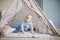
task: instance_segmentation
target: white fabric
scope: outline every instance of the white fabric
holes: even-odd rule
[[[7,9],[4,15],[1,20],[0,24],[0,28],[5,26],[6,23],[7,25],[9,21],[10,23],[11,19],[12,21],[17,12],[21,10],[24,6],[21,0],[17,1],[18,0],[14,0],[14,1],[8,10]],[[17,4],[17,2],[18,2],[18,3]],[[20,8],[20,6],[21,6],[21,7]]]
[[[24,34],[22,33],[14,33],[6,34],[5,37],[24,37],[22,38],[29,37],[50,37],[50,35],[42,34],[37,33],[33,34],[29,32],[25,32]]]
[[[31,10],[37,12],[37,15],[38,13],[41,17],[45,18],[44,17],[41,13],[39,9],[37,7],[35,3],[31,0],[27,2],[24,1],[30,9],[33,9]],[[32,7],[31,8],[31,6],[32,6]]]
[[[7,23],[10,22],[13,18],[15,14],[12,13],[11,15],[6,17],[7,18],[1,19],[1,23],[0,27],[4,27],[5,24],[9,24]]]
[[[2,31],[3,34],[7,34],[11,33],[16,30],[16,29],[9,26],[6,26]]]
[[[32,35],[31,34],[27,32],[27,33],[24,34],[20,33],[15,33],[5,34],[5,37],[32,37]]]
[[[9,21],[10,22],[16,14],[15,11],[16,13],[16,6],[17,0],[15,0],[12,4],[10,8],[5,12],[4,17],[3,15],[0,23],[0,28],[5,26],[6,23],[7,25]]]
[[[50,35],[46,34],[45,34],[36,33],[32,35],[35,37],[50,37]]]
[[[54,26],[52,27],[56,30],[53,31],[55,31],[60,35],[59,31],[57,29],[53,23],[52,20],[49,20],[49,22]]]

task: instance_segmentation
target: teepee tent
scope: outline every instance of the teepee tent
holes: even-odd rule
[[[43,34],[48,34],[55,35],[59,35],[58,31],[57,30],[53,24],[44,14],[44,13],[38,5],[35,0],[14,0],[10,7],[9,6],[8,10],[6,10],[5,14],[2,18],[0,24],[1,24],[0,27],[2,29],[6,23],[7,25],[8,23],[12,26],[16,24],[21,24],[24,20],[25,16],[30,13],[31,14],[33,15],[33,21],[34,27],[36,31],[37,32]]]

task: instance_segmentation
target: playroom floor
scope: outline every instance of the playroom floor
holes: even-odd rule
[[[60,37],[55,37],[47,38],[43,37],[45,38],[7,38],[4,37],[0,38],[0,40],[60,40]]]

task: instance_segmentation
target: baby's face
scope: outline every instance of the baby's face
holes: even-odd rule
[[[32,20],[32,15],[28,15],[26,18],[26,22],[31,22]]]

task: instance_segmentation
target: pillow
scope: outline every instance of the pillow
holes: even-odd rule
[[[3,34],[7,34],[11,33],[17,29],[10,27],[12,26],[6,25],[2,31]]]

